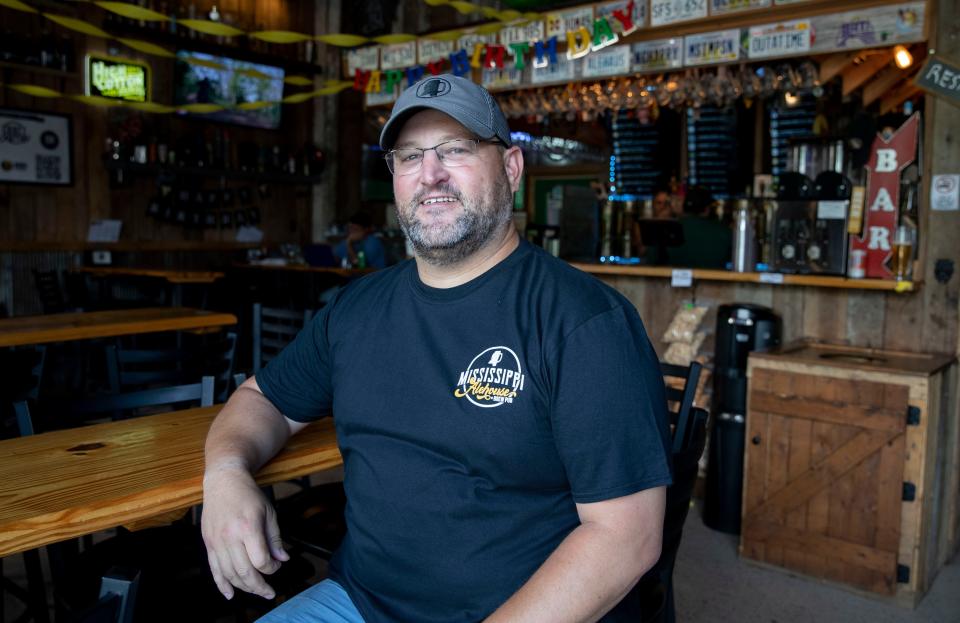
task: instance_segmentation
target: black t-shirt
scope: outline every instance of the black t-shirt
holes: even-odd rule
[[[256,376],[263,393],[291,420],[308,421],[332,414],[344,460],[348,534],[331,563],[331,576],[343,585],[368,623],[387,621],[454,623],[482,620],[517,591],[579,522],[575,504],[605,500],[670,483],[665,395],[658,362],[634,307],[616,291],[523,241],[509,257],[478,278],[452,289],[435,289],[421,283],[413,260],[367,276],[346,287],[277,358]]]

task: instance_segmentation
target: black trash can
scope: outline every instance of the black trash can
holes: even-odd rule
[[[743,460],[745,429],[745,418],[743,414],[733,414],[726,412],[715,413],[711,432],[703,513],[704,524],[712,528],[726,533],[739,534],[741,521],[740,503],[742,494]]]
[[[711,432],[703,516],[704,523],[710,527],[727,533],[740,534],[740,524],[747,387],[746,369],[748,353],[768,350],[780,345],[780,319],[769,308],[747,304],[731,304],[718,307],[712,404],[713,424]]]

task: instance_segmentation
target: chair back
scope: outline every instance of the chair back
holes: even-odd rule
[[[54,270],[49,270],[43,271],[37,270],[33,270],[34,281],[40,303],[44,314],[60,313],[68,311],[68,306],[58,271]]]
[[[672,452],[676,454],[692,443],[688,414],[692,409],[703,364],[694,361],[687,367],[661,362],[661,370],[664,377],[668,404],[668,410],[673,430],[672,437]],[[670,379],[679,379],[683,387],[678,387]]]
[[[638,594],[643,611],[642,622],[647,623],[674,623],[675,617],[672,582],[672,574],[682,535],[683,526],[688,513],[699,466],[699,460],[705,447],[708,413],[704,408],[692,406],[703,365],[693,361],[689,367],[660,363],[666,382],[668,409],[671,421],[673,482],[667,489],[661,556],[656,563],[643,577],[634,590]],[[675,387],[670,378],[683,379],[682,387]]]
[[[232,330],[223,334],[223,339],[216,343],[207,345],[204,351],[203,374],[213,374],[215,379],[216,397],[217,402],[225,402],[232,391],[231,386],[233,382],[238,339],[238,334]]]
[[[132,623],[140,577],[140,571],[133,569],[112,567],[101,578],[99,598],[95,603],[77,612],[71,614],[68,619],[69,623]]]
[[[314,311],[309,309],[300,311],[288,309],[266,307],[256,302],[253,306],[253,373],[257,372],[295,338],[298,332],[312,319]]]
[[[190,352],[177,348],[161,349],[133,349],[111,345],[106,347],[108,383],[112,391],[121,392],[147,388],[152,385],[162,384],[168,385],[181,383],[185,376],[185,363],[193,356]]]
[[[72,412],[79,415],[87,415],[114,412],[126,412],[134,409],[172,405],[182,405],[182,403],[199,403],[199,406],[212,406],[214,402],[214,376],[203,376],[200,383],[154,388],[124,393],[99,396],[73,401],[69,405]]]

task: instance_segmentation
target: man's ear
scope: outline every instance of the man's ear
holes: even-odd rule
[[[517,192],[520,186],[524,165],[522,152],[519,147],[513,146],[506,149],[503,154],[505,172],[512,192]]]

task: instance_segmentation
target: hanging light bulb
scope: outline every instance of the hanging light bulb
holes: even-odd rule
[[[898,45],[894,47],[894,59],[898,68],[905,69],[911,66],[913,62],[913,58],[909,51],[902,45]]]

